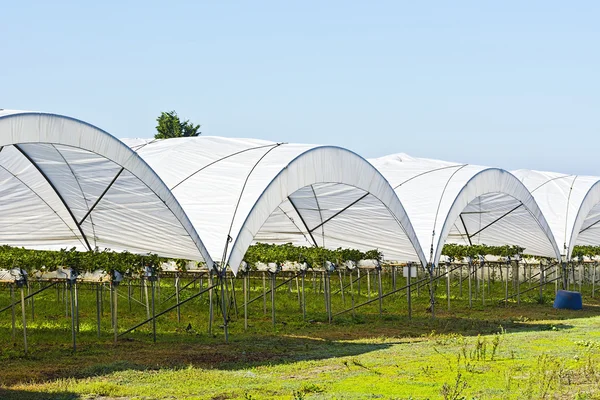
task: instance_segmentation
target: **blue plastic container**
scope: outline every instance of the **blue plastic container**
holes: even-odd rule
[[[582,297],[580,292],[569,291],[563,290],[559,290],[556,296],[553,307],[557,309],[561,309],[582,310]]]

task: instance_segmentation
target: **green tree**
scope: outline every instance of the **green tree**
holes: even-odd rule
[[[161,112],[161,115],[157,119],[158,124],[156,127],[157,132],[155,135],[155,139],[164,139],[180,137],[193,137],[202,134],[199,131],[201,125],[195,125],[188,120],[182,121],[175,111],[171,111],[169,112]]]

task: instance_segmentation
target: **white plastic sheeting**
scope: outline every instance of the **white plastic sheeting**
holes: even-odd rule
[[[405,154],[397,154],[369,160],[388,180],[396,192],[407,212],[424,251],[430,253],[430,262],[437,264],[440,258],[444,243],[449,242],[464,244],[472,244],[502,245],[508,244],[524,246],[527,254],[553,257],[557,257],[559,252],[551,231],[538,205],[525,186],[509,172],[500,169],[412,157]]]
[[[53,249],[73,246],[81,250],[88,250],[95,247],[130,251],[140,253],[155,252],[165,256],[205,261],[212,266],[212,261],[194,228],[172,194],[160,179],[135,152],[111,135],[89,124],[63,116],[33,112],[0,110],[0,244],[42,249]]]
[[[255,239],[269,242],[324,246],[329,248],[354,247],[363,250],[378,248],[389,259],[425,262],[425,258],[405,211],[390,185],[373,166],[354,153],[338,147],[279,143],[250,139],[237,139],[203,136],[194,138],[182,138],[161,140],[122,139],[152,167],[171,190],[192,222],[214,260],[225,260],[236,271],[248,247]]]
[[[519,178],[534,196],[545,216],[561,249],[566,260],[570,259],[574,245],[600,245],[600,177],[571,175],[558,173],[527,170],[517,170],[512,173]]]

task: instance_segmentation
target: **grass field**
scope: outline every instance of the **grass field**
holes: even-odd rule
[[[326,322],[323,294],[312,291],[312,283],[307,282],[307,320],[303,322],[295,286],[284,286],[276,292],[277,325],[272,327],[269,295],[265,316],[262,299],[251,304],[248,331],[244,331],[241,290],[237,286],[238,316],[232,311],[230,342],[224,343],[220,315],[216,315],[214,334],[207,334],[207,295],[183,305],[179,324],[174,311],[159,318],[157,325],[158,341],[153,343],[149,325],[142,327],[113,343],[106,294],[101,339],[96,336],[96,293],[82,285],[80,289],[80,328],[77,353],[71,350],[70,318],[66,317],[62,292],[50,289],[36,297],[34,321],[28,305],[29,355],[24,357],[20,322],[17,327],[16,342],[11,339],[11,311],[0,314],[0,399],[142,398],[257,399],[270,398],[293,399],[360,399],[364,398],[433,399],[526,399],[553,398],[600,399],[600,302],[586,295],[584,311],[553,310],[551,303],[555,285],[548,285],[540,302],[538,290],[522,295],[520,306],[511,301],[506,308],[499,301],[506,288],[498,281],[486,295],[486,307],[479,295],[469,310],[465,286],[461,298],[456,281],[452,286],[450,312],[446,307],[445,286],[438,287],[436,319],[427,312],[427,292],[413,293],[413,318],[408,320],[406,298],[397,294],[384,299],[383,314],[380,318],[377,302],[337,317],[331,325]],[[146,318],[143,305],[132,300],[131,311],[126,297],[119,297],[119,327],[127,328]],[[258,279],[252,282],[251,298],[262,294],[262,282]],[[166,279],[161,285],[161,301],[174,292]],[[332,298],[334,313],[345,308],[339,293]],[[1,289],[0,305],[9,304],[8,290]],[[360,296],[355,294],[355,304],[367,300],[364,284]],[[191,287],[182,292],[182,298],[199,289]],[[346,291],[345,307],[351,303],[350,295]],[[136,287],[133,298],[140,300],[140,292]],[[172,301],[161,305],[158,309],[165,309]],[[387,291],[392,283],[385,281]]]

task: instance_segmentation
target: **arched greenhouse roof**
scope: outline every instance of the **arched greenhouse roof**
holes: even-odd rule
[[[403,207],[389,183],[373,166],[355,153],[339,147],[281,143],[259,140],[201,136],[200,137],[159,140],[124,139],[158,174],[175,196],[194,225],[213,259],[225,261],[236,271],[248,247],[255,241],[298,244],[331,248],[348,247],[364,250],[379,249],[386,259],[426,262],[415,233]]]
[[[531,192],[542,210],[566,259],[570,259],[573,249],[575,245],[592,245],[597,246],[600,242],[600,177],[590,176],[571,175],[558,173],[529,170],[517,170],[512,173],[518,177]]]
[[[501,245],[510,244],[525,247],[525,253],[542,256],[560,257],[557,246],[549,226],[535,200],[524,185],[513,175],[501,169],[412,157],[405,154],[396,154],[368,160],[383,173],[396,192],[407,212],[424,251],[430,253],[430,262],[438,264],[444,243]]]
[[[53,249],[69,247],[85,250],[109,248],[116,251],[126,250],[138,253],[154,252],[163,256],[203,261],[212,266],[212,261],[193,226],[171,192],[151,168],[134,152],[120,141],[104,131],[87,123],[60,115],[23,111],[0,110],[0,244],[42,249]]]

